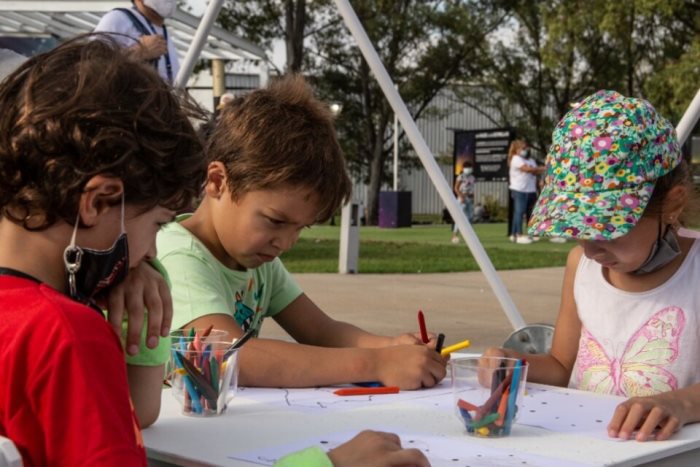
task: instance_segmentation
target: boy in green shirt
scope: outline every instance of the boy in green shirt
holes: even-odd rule
[[[240,384],[247,386],[278,387],[307,387],[365,381],[375,381],[405,389],[432,387],[445,377],[446,360],[434,351],[435,342],[424,345],[416,333],[393,337],[374,335],[347,323],[332,320],[307,297],[287,271],[278,257],[294,245],[302,229],[329,218],[350,194],[351,186],[329,108],[314,97],[310,88],[300,76],[288,76],[227,105],[222,111],[207,147],[209,163],[202,201],[193,215],[179,217],[177,222],[166,226],[158,235],[158,257],[169,273],[173,285],[174,327],[218,328],[227,330],[234,339],[250,328],[259,331],[265,317],[273,317],[297,342],[254,338],[240,352]]]

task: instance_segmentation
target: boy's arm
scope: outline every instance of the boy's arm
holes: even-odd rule
[[[146,427],[155,422],[159,414],[164,373],[164,364],[169,357],[170,340],[167,336],[172,318],[172,302],[168,284],[167,274],[156,259],[149,263],[143,261],[130,270],[126,280],[117,286],[111,289],[107,302],[109,322],[120,336],[126,339],[128,380],[131,396],[136,414],[142,427]],[[126,313],[129,319],[124,319]]]
[[[306,344],[327,347],[357,347],[372,348],[389,346],[394,344],[394,337],[375,335],[349,323],[335,320],[330,317],[317,306],[306,294],[302,294],[286,306],[283,311],[274,316],[275,321],[297,341]]]
[[[156,259],[151,262],[142,261],[130,270],[125,280],[110,289],[106,304],[109,323],[119,336],[122,332],[122,326],[126,314],[128,318],[128,324],[125,347],[127,354],[134,355],[138,354],[145,322],[147,322],[145,346],[150,349],[156,348],[159,342],[159,338],[168,336],[173,315],[173,308],[171,295],[167,280],[167,274]]]
[[[574,247],[569,254],[564,276],[559,313],[555,326],[552,347],[548,354],[524,354],[511,349],[488,349],[483,355],[504,355],[508,357],[526,359],[528,363],[528,381],[559,386],[567,386],[577,355],[581,329],[581,323],[578,317],[573,290],[576,271],[583,251],[580,247]]]
[[[133,403],[135,412],[139,421],[141,428],[146,428],[155,422],[159,416],[161,400],[161,392],[163,384],[165,365],[149,366],[133,365],[129,364],[127,367],[127,374],[131,398]]]
[[[434,350],[424,345],[404,345],[373,349],[351,348],[330,348],[271,339],[253,338],[239,352],[239,382],[242,386],[265,387],[306,387],[332,385],[362,381],[380,381],[386,385],[398,386],[403,389],[417,389],[423,387],[432,387],[444,378],[446,361]],[[211,314],[195,319],[185,327],[205,328],[212,324],[215,329],[226,329],[234,337],[241,337],[242,330],[231,316],[222,314]]]

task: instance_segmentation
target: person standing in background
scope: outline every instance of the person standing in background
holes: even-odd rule
[[[465,163],[460,174],[456,178],[453,188],[454,192],[465,215],[471,224],[473,222],[475,178],[473,175],[473,169],[470,163]],[[453,229],[451,242],[455,244],[459,243],[458,230],[456,223],[455,222]]]
[[[176,49],[164,23],[165,19],[171,17],[176,8],[176,0],[132,0],[132,8],[115,8],[102,17],[95,29],[96,32],[112,33],[114,40],[123,46],[129,48],[135,58],[152,63],[162,78],[171,85],[179,70],[179,62]]]
[[[514,140],[509,147],[508,155],[509,177],[509,188],[513,202],[513,215],[509,237],[512,242],[523,244],[530,244],[533,240],[522,233],[523,218],[528,219],[537,198],[537,176],[544,172],[544,167],[538,167],[536,162],[531,157],[531,153],[528,143],[523,140]]]

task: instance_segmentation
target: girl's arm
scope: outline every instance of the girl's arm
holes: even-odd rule
[[[576,271],[582,252],[581,247],[574,247],[569,254],[564,276],[559,313],[556,323],[551,351],[546,354],[526,354],[510,349],[489,348],[484,355],[504,355],[508,357],[526,359],[529,363],[527,379],[533,382],[565,387],[569,381],[571,372],[577,356],[581,327],[575,303],[573,289]]]
[[[530,166],[526,164],[524,164],[518,169],[524,172],[539,175],[543,174],[545,171],[545,167],[543,166]]]
[[[648,441],[653,433],[656,440],[664,440],[668,438],[686,424],[700,421],[700,383],[681,389],[647,397],[637,397],[631,398],[618,406],[608,426],[608,436],[630,439],[636,430],[635,440],[640,441]]]

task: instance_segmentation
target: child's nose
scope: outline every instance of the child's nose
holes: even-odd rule
[[[586,257],[590,258],[594,256],[603,250],[601,246],[597,242],[591,241],[580,241],[579,243],[583,249]]]
[[[278,249],[282,252],[288,251],[290,249],[295,245],[298,240],[299,236],[298,230],[293,232],[283,234],[276,238],[273,244]]]

